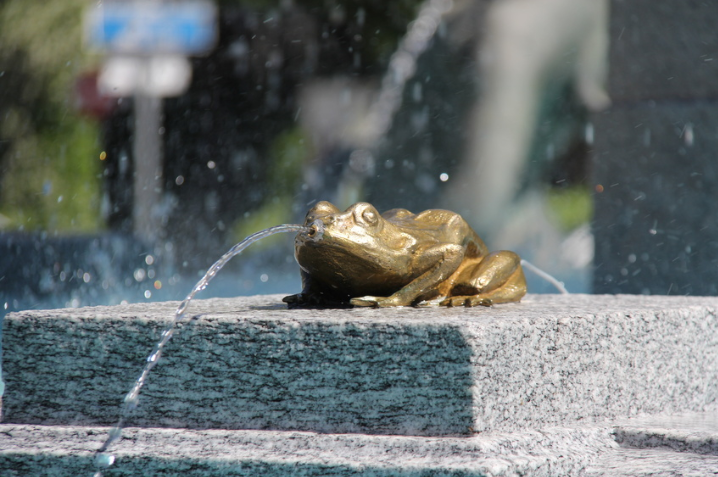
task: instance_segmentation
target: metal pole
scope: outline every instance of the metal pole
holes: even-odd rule
[[[139,92],[134,99],[135,113],[134,154],[133,229],[135,236],[149,244],[154,244],[161,236],[161,223],[159,207],[162,197],[162,153],[160,132],[161,122],[161,110],[162,100],[158,97]]]

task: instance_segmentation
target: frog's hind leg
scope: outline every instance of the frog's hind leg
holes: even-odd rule
[[[453,296],[446,299],[440,303],[440,305],[449,306],[464,306],[468,307],[481,306],[489,307],[495,304],[515,302],[519,302],[526,292],[526,287],[518,285],[508,285],[487,293],[483,293],[475,295],[469,295]]]
[[[518,302],[526,294],[526,283],[518,254],[508,251],[500,251],[491,254],[484,258],[472,272],[473,278],[470,282],[470,287],[462,286],[456,295],[448,297],[439,304],[449,306],[490,306],[494,304],[512,302]]]

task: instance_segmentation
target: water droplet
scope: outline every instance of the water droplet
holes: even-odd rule
[[[133,274],[134,278],[137,282],[141,282],[145,279],[146,275],[146,271],[143,268],[139,268],[135,270]]]
[[[649,230],[649,234],[654,235],[658,234],[657,233],[657,220],[655,220],[653,225]]]
[[[215,162],[210,160],[210,161],[207,162],[207,167],[210,169],[214,169],[216,167],[216,163]]]
[[[183,184],[185,180],[183,176],[182,175],[178,175],[175,180],[176,185],[178,185],[178,186]]]
[[[125,403],[130,404],[136,404],[138,401],[139,397],[137,388],[135,387],[125,396],[124,401]]]
[[[267,282],[269,278],[267,274],[263,274],[260,276],[260,280],[263,282]]]
[[[694,132],[692,123],[687,123],[684,128],[683,134],[683,138],[686,145],[686,146],[691,147],[694,143]]]
[[[589,122],[589,123],[586,124],[584,134],[585,139],[586,143],[590,146],[593,145],[594,141],[594,128],[593,124]]]
[[[84,282],[84,283],[88,283],[91,281],[91,277],[90,273],[86,272],[81,276]]]
[[[155,289],[160,290],[162,287],[162,282],[160,280],[156,280],[154,283],[154,285]]]
[[[439,177],[442,182],[444,182],[448,181],[449,177],[450,176],[446,173],[441,173]]]
[[[147,299],[151,298],[152,294],[150,290],[146,290],[144,293],[144,297]]]
[[[115,456],[110,454],[104,453],[100,453],[95,456],[95,463],[98,467],[102,467],[106,468],[112,466],[115,461]]]
[[[157,362],[161,356],[161,350],[157,350],[147,357],[147,362]]]
[[[151,255],[147,255],[145,258],[145,262],[147,265],[151,265],[153,264],[155,260],[153,256]]]

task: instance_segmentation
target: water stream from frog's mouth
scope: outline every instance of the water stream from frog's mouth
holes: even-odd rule
[[[140,392],[153,368],[158,362],[165,346],[172,337],[176,329],[177,324],[185,319],[188,306],[196,294],[206,288],[209,283],[224,266],[230,260],[256,241],[278,233],[304,232],[309,237],[316,240],[320,239],[323,232],[323,224],[319,220],[310,226],[287,224],[271,227],[251,235],[235,245],[212,265],[177,308],[170,323],[161,334],[161,338],[147,358],[145,366],[131,390],[125,395],[120,417],[116,425],[111,429],[105,443],[95,452],[95,466],[100,469],[95,473],[93,477],[102,477],[104,469],[109,468],[115,461],[115,456],[109,452],[110,447],[120,438],[127,419],[131,413],[138,405]]]

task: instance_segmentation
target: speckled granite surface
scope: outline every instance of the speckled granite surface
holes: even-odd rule
[[[153,429],[130,428],[125,430],[124,438],[112,449],[117,461],[104,476],[170,475],[197,476],[375,476],[390,477],[479,476],[508,477],[525,476],[588,477],[709,476],[718,474],[718,450],[715,446],[718,435],[718,413],[694,413],[687,415],[679,415],[627,420],[611,427],[548,428],[513,432],[491,432],[470,437],[440,437],[384,436],[353,434],[323,434],[287,431]],[[94,474],[92,455],[107,435],[109,428],[0,424],[0,476],[48,475],[73,477]]]
[[[718,474],[718,339],[715,298],[572,296],[530,296],[520,304],[492,308],[422,309],[286,310],[277,296],[198,301],[189,310],[197,318],[183,327],[166,349],[163,360],[152,373],[136,414],[112,451],[118,460],[104,476],[155,475],[211,476],[591,476],[701,476]],[[93,453],[108,436],[106,426],[117,420],[120,403],[176,308],[174,303],[25,312],[8,315],[3,326],[6,422],[0,425],[0,476],[94,474]]]
[[[114,450],[117,461],[106,475],[174,475],[178,473],[195,476],[213,475],[272,476],[456,476],[575,475],[605,452],[617,448],[606,429],[552,429],[541,431],[528,431],[519,435],[502,433],[467,438],[445,437],[378,436],[351,434],[332,435],[281,431],[260,431],[141,429],[134,428],[125,430],[124,438]],[[28,475],[7,473],[14,470],[29,470],[40,476],[45,470],[61,472],[55,475],[92,475],[92,451],[99,447],[108,430],[104,428],[17,426],[0,424],[0,475]]]
[[[522,303],[488,308],[424,308],[325,310],[287,310],[277,296],[200,300],[191,304],[190,313],[198,316],[174,337],[143,391],[139,408],[127,424],[145,427],[300,430],[322,432],[421,435],[466,435],[475,432],[516,430],[590,423],[647,413],[715,410],[718,396],[718,298],[568,295],[528,296]],[[123,306],[24,312],[7,315],[3,331],[3,368],[6,386],[4,401],[5,423],[69,425],[112,425],[118,417],[120,402],[139,373],[146,357],[173,313],[176,302]]]

